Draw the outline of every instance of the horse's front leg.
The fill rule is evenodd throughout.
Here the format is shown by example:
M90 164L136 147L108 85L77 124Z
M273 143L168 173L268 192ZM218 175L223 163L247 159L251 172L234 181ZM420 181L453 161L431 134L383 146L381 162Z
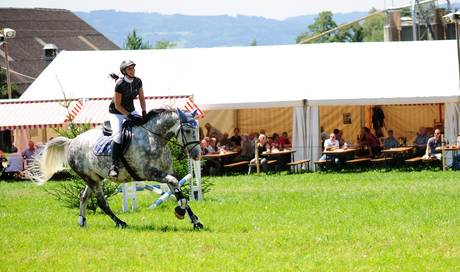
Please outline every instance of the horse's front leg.
M184 219L185 213L187 213L190 219L190 220L194 227L199 229L203 228L203 226L200 222L198 218L193 212L188 204L188 202L184 196L182 192L178 181L175 177L171 175L168 175L161 181L167 183L168 187L170 188L171 192L173 192L178 202L178 206L175 209L175 214L178 219Z

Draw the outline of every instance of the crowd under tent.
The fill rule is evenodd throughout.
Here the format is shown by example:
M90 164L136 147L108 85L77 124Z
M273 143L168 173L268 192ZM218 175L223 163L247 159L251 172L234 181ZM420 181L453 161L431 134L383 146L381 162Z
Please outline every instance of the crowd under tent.
M195 103L205 111L205 118L201 123L211 120L213 125L223 131L229 131L236 126L242 127L244 133L265 129L268 133L290 131L292 135L296 159L305 158L316 160L320 154L320 125L330 128L337 127L343 129L347 138L354 139L359 127L368 123L370 109L377 104L384 108L386 125L393 128L398 135L408 135L420 126L432 126L431 122L443 122L447 137L452 142L459 130L459 72L456 41L437 41L317 44L194 49L95 51L62 51L20 98L31 100L58 99L64 95L68 98L112 97L114 82L107 76L111 72L116 72L122 59L131 59L137 63L136 74L143 79L146 96L193 94ZM423 118L417 115L425 114L427 104L433 114ZM343 124L344 115L351 120L351 124Z

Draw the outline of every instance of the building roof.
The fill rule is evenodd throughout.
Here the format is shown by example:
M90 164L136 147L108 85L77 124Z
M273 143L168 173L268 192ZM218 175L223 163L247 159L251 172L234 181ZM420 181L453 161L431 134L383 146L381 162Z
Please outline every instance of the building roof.
M20 98L29 100L44 99L62 99L65 92L67 98L112 97L115 83L107 76L111 72L117 72L119 64L123 59L131 59L137 63L136 75L142 78L145 96L192 94L197 105L204 110L221 109L278 107L300 105L306 100L309 105L326 105L355 104L355 105L458 102L460 93L459 88L459 75L456 44L454 40L442 41L343 43L270 46L193 49L90 51L65 51L60 54ZM76 77L83 69L91 78L82 80ZM83 60L91 60L92 65L88 66Z
M46 9L0 8L0 28L10 28L16 30L16 37L12 39L8 39L8 52L10 60L11 77L12 83L16 83L21 94L30 84L44 69L48 63L46 62L43 49L44 45L50 43L54 44L58 47L58 51L65 50L109 50L120 49L115 44L70 11L61 9ZM0 46L0 66L5 68L5 55L4 48Z

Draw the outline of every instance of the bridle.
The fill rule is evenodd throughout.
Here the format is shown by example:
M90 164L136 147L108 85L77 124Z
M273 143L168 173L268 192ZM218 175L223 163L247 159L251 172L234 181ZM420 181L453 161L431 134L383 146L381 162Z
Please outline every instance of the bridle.
M185 136L184 130L184 126L186 126L192 129L195 129L189 123L180 121L180 123L179 127L176 132L176 138L180 137L179 136L179 131L180 133L183 145L176 143L178 145L189 152L195 148L196 146L200 144L200 141L192 141L188 142ZM190 149L186 149L189 145L193 145Z
M143 125L138 126L141 127L151 134L152 134L164 140L165 140L166 144L170 142L173 144L178 146L185 150L187 150L188 154L192 150L198 145L201 143L198 141L187 141L184 131L184 125L193 129L193 127L187 122L183 122L180 119L180 123L178 128L175 133L176 138L179 138L179 134L181 135L181 139L183 144L181 144L175 141L171 141L171 138L167 138L162 135L155 132L151 130ZM193 145L190 149L186 149L189 145Z

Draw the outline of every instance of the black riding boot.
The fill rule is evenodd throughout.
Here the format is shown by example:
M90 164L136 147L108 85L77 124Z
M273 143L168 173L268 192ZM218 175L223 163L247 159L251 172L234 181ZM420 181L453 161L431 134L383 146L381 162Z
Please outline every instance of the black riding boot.
M112 164L109 171L109 176L113 178L119 177L118 176L118 171L119 163L121 155L122 150L121 149L121 144L114 142L112 142Z

